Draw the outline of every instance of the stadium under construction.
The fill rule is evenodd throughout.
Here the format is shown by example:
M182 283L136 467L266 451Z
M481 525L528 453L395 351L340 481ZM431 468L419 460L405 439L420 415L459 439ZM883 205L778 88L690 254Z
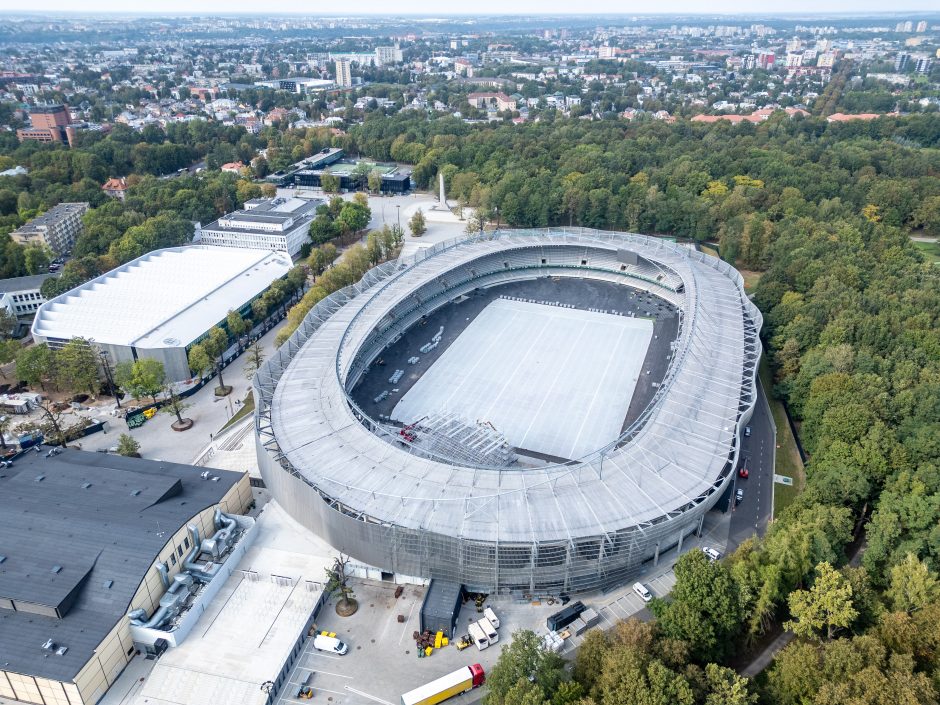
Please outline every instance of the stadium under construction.
M755 406L761 315L745 294L741 275L724 261L682 246L646 236L579 229L511 230L443 243L371 270L361 281L322 300L255 378L257 450L262 477L276 499L301 523L340 550L387 573L454 581L484 592L559 593L611 588L630 579L641 566L701 527L704 515L729 489L743 431Z

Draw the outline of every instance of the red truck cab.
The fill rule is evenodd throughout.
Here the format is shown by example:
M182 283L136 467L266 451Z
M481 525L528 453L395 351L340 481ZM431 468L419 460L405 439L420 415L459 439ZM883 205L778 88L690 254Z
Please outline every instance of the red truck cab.
M472 683L472 687L475 688L482 686L485 681L485 676L483 667L479 664L474 664L469 666L471 674Z

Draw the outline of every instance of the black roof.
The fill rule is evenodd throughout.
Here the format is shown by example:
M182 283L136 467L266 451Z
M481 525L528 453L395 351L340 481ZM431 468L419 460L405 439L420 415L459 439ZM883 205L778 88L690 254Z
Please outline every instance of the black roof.
M0 293L12 293L26 290L39 289L44 281L48 278L58 276L58 274L48 273L34 275L10 278L4 279L0 279Z
M143 578L171 536L193 516L218 503L243 474L221 470L210 471L219 481L201 479L202 467L69 450L47 459L45 450L24 454L9 467L0 470L0 669L68 682L72 680L92 656L93 651L126 613ZM41 647L48 640L69 649L64 655L52 654Z

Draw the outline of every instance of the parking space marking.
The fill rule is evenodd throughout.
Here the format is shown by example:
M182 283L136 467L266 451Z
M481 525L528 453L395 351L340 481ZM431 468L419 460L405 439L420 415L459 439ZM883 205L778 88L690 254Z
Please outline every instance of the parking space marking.
M325 654L314 649L312 649L306 654L309 656L314 656L334 660L341 660L341 657L337 656L333 656Z
M319 670L311 668L304 666L298 666L298 670L308 670L314 673L320 673L339 677L349 679L354 678L351 676Z
M377 697L356 689L349 686L343 686L346 690L357 694L361 696L369 699L379 703L383 705L394 705L387 701Z
M411 606L408 617L405 622L402 631L398 644L401 645L403 639L407 632L407 629L414 611L415 606L418 600L414 599Z

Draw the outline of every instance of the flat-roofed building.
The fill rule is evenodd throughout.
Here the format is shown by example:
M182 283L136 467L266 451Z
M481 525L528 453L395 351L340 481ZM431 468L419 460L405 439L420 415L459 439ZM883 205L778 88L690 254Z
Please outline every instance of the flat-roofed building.
M254 520L243 516L253 498L246 473L212 469L202 478L206 468L67 449L56 455L27 452L0 475L0 700L47 705L92 705L100 700L137 652L149 648L133 623L151 615L170 634L204 607L197 586L206 594L226 580L245 547L242 537L253 535ZM187 568L204 552L207 541L195 541L194 536L216 539L222 516L227 527L234 526L231 538L213 561L212 575ZM173 621L162 621L172 610Z
M89 209L89 202L74 202L59 204L10 233L13 241L24 246L35 245L44 245L57 254L62 254L70 251L76 239L83 231L82 215Z
M34 339L58 348L76 336L92 340L116 363L146 357L163 362L168 380L179 381L191 378L187 357L189 349L204 338L210 328L222 324L231 309L248 315L251 303L291 269L291 260L285 253L246 248L201 246L197 245L156 250L112 270L41 305L31 326Z
M66 129L72 122L67 108L63 105L49 105L45 106L36 106L30 110L30 127L17 130L17 136L20 141L29 140L45 143L53 143L68 144L69 140Z
M6 308L9 314L17 318L19 324L14 334L18 336L23 329L28 329L29 324L39 307L45 300L41 293L42 283L47 279L56 275L47 273L42 274L4 279L0 281L0 307Z
M200 230L200 243L213 246L248 248L285 252L292 257L299 253L304 244L308 242L310 224L316 213L316 208L325 202L319 199L279 198L269 199L260 198L247 201L244 209L225 215Z

